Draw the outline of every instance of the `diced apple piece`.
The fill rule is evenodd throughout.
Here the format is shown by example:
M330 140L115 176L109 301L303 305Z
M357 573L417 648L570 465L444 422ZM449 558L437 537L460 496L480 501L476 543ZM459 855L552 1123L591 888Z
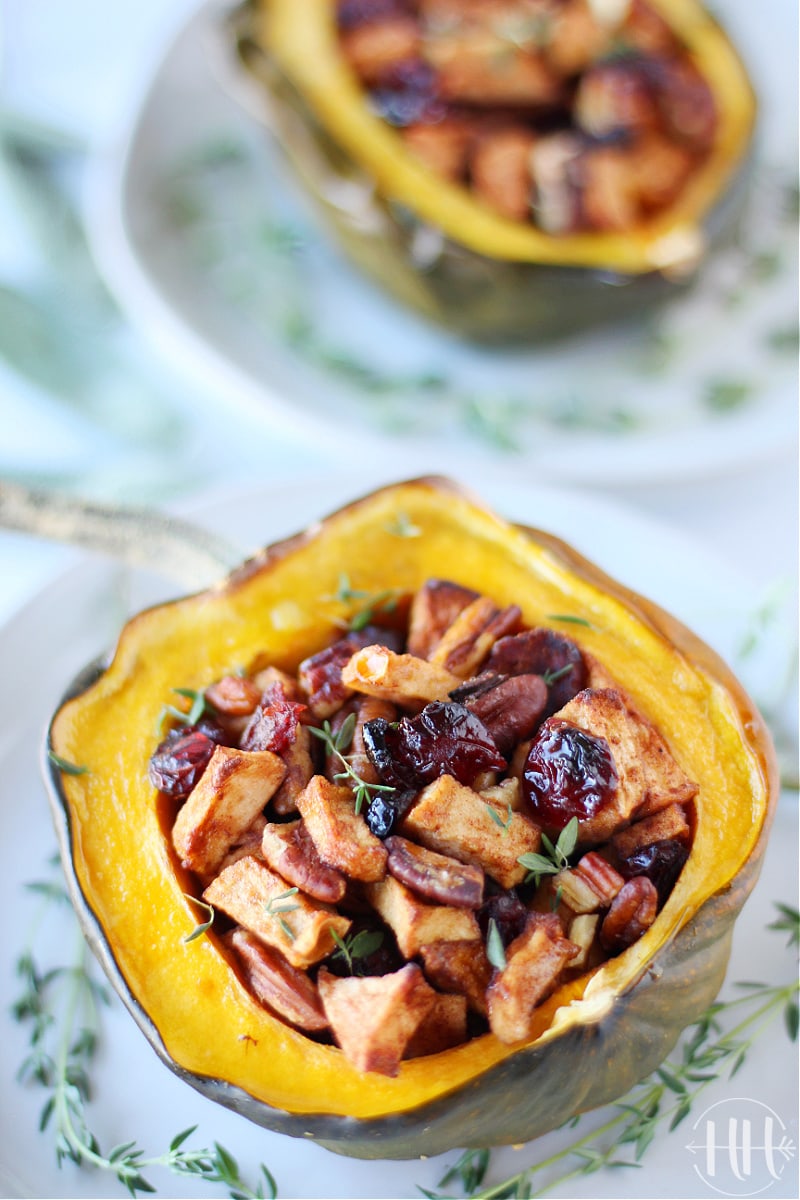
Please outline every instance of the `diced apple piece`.
M248 752L217 745L207 767L178 813L172 831L173 844L184 865L206 881L214 875L233 846L241 840L281 783L285 774L285 765L278 756L268 751Z
M410 1039L436 1002L436 994L427 983L420 968L416 964L408 963L398 971L387 975L338 978L322 968L319 973L318 986L323 1005L335 1039L349 1061L361 1072L374 1072L389 1076L395 1076Z

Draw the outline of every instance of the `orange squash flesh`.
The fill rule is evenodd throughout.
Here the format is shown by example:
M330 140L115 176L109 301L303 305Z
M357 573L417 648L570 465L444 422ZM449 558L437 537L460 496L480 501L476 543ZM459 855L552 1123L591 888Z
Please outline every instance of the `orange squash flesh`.
M772 744L756 709L719 658L672 618L615 583L561 542L543 533L511 526L448 480L424 479L386 488L348 506L303 534L264 551L210 591L145 611L125 626L110 667L59 709L50 728L50 748L62 758L89 768L82 776L53 771L53 804L69 877L90 940L157 1052L193 1085L266 1126L317 1139L339 1152L372 1157L409 1157L462 1145L524 1140L624 1091L661 1060L681 1031L713 998L724 974L733 920L756 879L778 789ZM445 577L489 595L500 605L518 603L527 623L559 626L606 667L665 736L676 759L700 786L693 850L668 902L643 939L593 974L558 991L540 1008L532 1041L509 1048L488 1034L456 1049L404 1063L398 1077L360 1076L336 1048L315 1044L270 1016L241 985L213 935L183 942L199 920L167 837L169 815L146 777L159 714L173 687L203 688L235 666L265 659L288 669L330 640L352 609L334 599L343 571L355 587L373 593L389 587L411 592L430 577ZM554 1102L552 1088L573 1061L577 1076ZM415 536L397 535L399 516ZM615 1056L613 1079L602 1057ZM558 624L565 615L586 623Z

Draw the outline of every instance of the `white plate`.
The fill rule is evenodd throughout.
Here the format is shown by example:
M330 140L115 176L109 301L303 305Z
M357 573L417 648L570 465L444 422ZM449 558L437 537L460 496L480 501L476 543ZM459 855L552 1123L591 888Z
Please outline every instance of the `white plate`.
M0 1130L0 1194L7 1196L92 1197L124 1194L111 1177L66 1166L56 1169L51 1138L36 1131L45 1093L13 1081L27 1048L27 1032L8 1015L19 988L12 968L29 932L36 901L23 897L24 883L44 877L55 842L37 762L44 726L66 683L85 662L111 644L126 614L175 590L154 578L86 558L42 592L0 630L0 657L5 685L0 691L0 844L3 848L0 900L6 919L0 975L0 1071L3 1082ZM362 1163L339 1158L306 1143L265 1132L199 1096L164 1067L119 1004L103 1016L102 1051L95 1070L91 1125L104 1149L133 1138L150 1153L160 1153L175 1133L197 1122L196 1147L218 1141L234 1153L252 1184L261 1161L274 1173L282 1197L413 1197L419 1186L433 1189L455 1153L430 1161ZM507 515L562 535L624 581L672 609L730 659L751 616L748 587L702 547L623 508L574 493L494 485L486 498ZM544 1194L599 1198L629 1193L644 1197L677 1198L711 1194L695 1174L696 1154L686 1147L703 1136L689 1126L711 1103L722 1100L767 1105L796 1137L797 1099L796 1057L778 1022L762 1035L733 1083L723 1081L710 1088L688 1122L673 1133L660 1132L636 1174L604 1171ZM795 965L781 935L762 931L774 917L774 902L795 903L797 819L793 805L780 806L764 874L738 923L730 979L790 980ZM245 549L288 534L352 496L352 485L339 478L308 487L217 499L203 514L203 522L220 532L236 531ZM520 1149L495 1152L491 1179L497 1180L543 1157L565 1141L559 1133ZM42 969L64 962L71 953L73 930L64 915L43 931ZM225 1193L157 1171L147 1172L160 1194L178 1197ZM767 1193L775 1197L797 1196L796 1160L790 1160ZM760 1159L752 1175L750 1195L765 1181Z
M184 25L144 83L117 148L99 161L86 201L92 240L100 266L130 316L181 369L225 406L260 414L273 430L314 435L322 445L366 455L402 454L406 471L436 447L449 471L471 469L492 460L525 480L618 484L680 479L763 460L794 445L796 366L791 348L795 279L795 223L780 212L785 190L771 172L758 170L747 244L712 260L696 290L657 317L545 349L500 353L458 343L396 306L350 268L322 233L259 124L232 97L229 48L219 32L227 4L212 0ZM790 146L794 71L791 5L779 0L766 33L756 7L743 0L729 0L724 15L751 62L764 102L767 148ZM789 351L770 344L774 335L788 336Z

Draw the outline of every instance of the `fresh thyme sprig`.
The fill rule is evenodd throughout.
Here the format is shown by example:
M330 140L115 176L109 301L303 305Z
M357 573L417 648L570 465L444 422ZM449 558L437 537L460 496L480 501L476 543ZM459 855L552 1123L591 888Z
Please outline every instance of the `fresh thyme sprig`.
M343 938L336 930L330 929L337 948L331 958L343 957L351 976L355 971L355 960L368 958L372 954L382 945L384 938L383 931L363 929L353 935L348 935Z
M76 930L76 950L71 963L42 971L34 960L33 941L21 952L16 965L21 991L11 1011L16 1020L30 1028L29 1051L18 1071L19 1082L44 1088L48 1094L41 1112L39 1127L54 1132L55 1154L59 1166L68 1161L80 1167L93 1168L113 1174L131 1197L156 1191L147 1177L155 1167L207 1183L225 1185L232 1200L273 1200L277 1195L276 1182L263 1164L255 1191L242 1179L235 1157L216 1141L211 1148L190 1149L185 1146L197 1126L189 1127L176 1135L162 1154L148 1157L134 1140L123 1142L104 1153L89 1126L87 1108L91 1098L90 1072L99 1046L101 1007L112 1004L110 993L96 978L96 965L81 934ZM44 906L35 927L54 903L69 906L69 898L60 883L48 880L31 884L28 890L41 896Z
M184 897L199 908L208 918L204 921L199 923L186 935L181 940L187 944L198 938L208 931L213 924L216 915L214 907L201 899L188 893L184 893Z
M86 765L75 764L64 758L51 750L48 750L48 759L64 774L74 776L79 776L89 773L89 769Z
M167 704L163 705L159 716L158 729L161 730L168 719L183 725L196 725L204 715L214 712L213 707L207 699L204 690L199 690L183 687L172 688L173 693L191 701L189 709L185 710L174 705Z
M529 871L525 882L534 882L537 887L543 876L557 874L569 866L569 857L574 850L577 842L578 828L578 817L573 817L561 831L555 843L546 835L542 834L542 847L546 850L544 854L530 852L519 856L517 861Z
M499 1182L481 1189L490 1165L489 1151L466 1150L438 1182L441 1189L458 1179L463 1186L463 1194L474 1200L530 1200L576 1177L590 1175L605 1167L637 1167L659 1129L674 1130L690 1113L697 1098L724 1074L729 1079L737 1073L763 1029L782 1013L789 1038L798 1039L798 981L787 984L739 983L746 993L731 1000L712 1004L685 1032L677 1061L668 1060L612 1107L608 1119L567 1146ZM779 903L780 917L767 928L789 931L791 945L800 943L800 912ZM744 1009L748 1010L726 1032L721 1020ZM430 1200L447 1200L449 1192L419 1190ZM582 1117L569 1124L578 1125Z
M378 612L389 613L394 611L402 594L400 589L393 588L375 592L371 592L353 587L347 574L341 573L339 579L339 584L336 593L325 598L347 604L355 600L362 600L366 602L351 615L345 626L350 632L358 632L364 629L374 618Z
M342 764L343 770L333 775L336 781L349 779L354 786L355 808L356 813L360 813L363 807L368 806L375 793L393 793L397 790L393 786L367 782L356 771L349 758L344 752L351 744L356 721L355 713L351 713L335 733L328 720L324 720L322 727L308 726L309 732L323 742L326 748L326 753Z
M295 911L301 906L291 902L291 898L298 893L299 888L295 886L270 899L264 906L268 915L276 918L284 934L290 941L294 941L296 936L291 927L282 914Z

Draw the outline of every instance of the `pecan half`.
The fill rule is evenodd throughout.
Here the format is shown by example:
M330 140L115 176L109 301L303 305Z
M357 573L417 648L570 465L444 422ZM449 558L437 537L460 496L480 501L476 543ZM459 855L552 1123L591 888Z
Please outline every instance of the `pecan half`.
M656 917L658 905L658 893L653 883L644 876L638 876L625 883L614 900L601 926L600 939L605 950L610 954L619 953L636 942L652 924Z
M428 850L399 836L391 836L383 842L389 852L387 867L389 873L417 894L433 902L455 907L478 909L483 901L484 873L478 866L462 863L447 856Z
M236 955L246 983L259 1001L293 1026L309 1032L317 1032L329 1027L316 987L306 972L291 966L278 951L266 946L255 936L243 929L237 927L225 939Z

